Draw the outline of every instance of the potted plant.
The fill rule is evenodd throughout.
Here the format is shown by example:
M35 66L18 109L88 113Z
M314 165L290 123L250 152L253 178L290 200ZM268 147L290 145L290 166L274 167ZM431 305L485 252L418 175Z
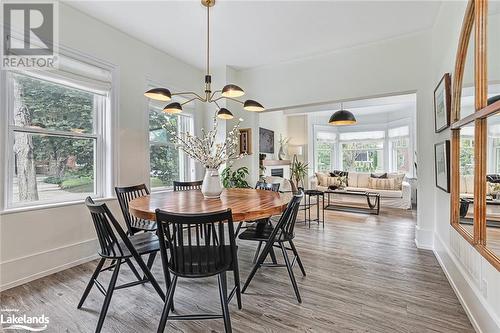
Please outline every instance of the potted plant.
M296 186L299 187L301 182L302 182L302 186L303 188L304 184L303 180L307 177L308 167L308 163L303 162L299 161L295 158L291 166L291 175L292 181L295 181Z
M248 167L241 167L232 172L231 167L226 167L221 174L222 178L222 183L225 188L248 188L250 187L246 179L249 174Z

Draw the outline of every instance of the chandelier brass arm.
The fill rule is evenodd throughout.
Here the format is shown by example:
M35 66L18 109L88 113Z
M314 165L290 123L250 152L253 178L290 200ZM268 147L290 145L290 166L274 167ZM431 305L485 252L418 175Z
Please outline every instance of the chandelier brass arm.
M201 0L202 5L207 8L207 41L206 64L205 87L205 98L193 91L172 93L166 88L152 88L143 94L148 98L160 101L171 101L173 96L195 96L182 103L176 102L172 102L163 108L163 112L176 114L182 112L182 106L196 100L206 103L214 103L218 109L217 116L222 119L233 119L232 113L227 108L221 108L217 102L222 99L228 99L240 103L246 111L255 112L265 111L265 109L261 104L253 100L240 101L235 97L240 97L245 94L244 90L238 86L233 84L227 84L221 89L213 91L211 89L210 58L210 8L215 5L215 0ZM222 95L214 99L214 98L219 93Z

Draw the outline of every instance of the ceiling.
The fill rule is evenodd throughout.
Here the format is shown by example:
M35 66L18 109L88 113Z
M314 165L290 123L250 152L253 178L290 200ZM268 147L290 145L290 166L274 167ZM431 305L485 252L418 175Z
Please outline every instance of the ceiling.
M249 1L217 0L216 6L211 9L212 36L211 45L211 63L215 66L229 65L239 69L273 64L313 56L351 47L384 40L418 32L432 27L440 6L440 2L434 1ZM201 69L205 67L206 41L206 10L198 0L190 1L70 1L68 4L132 36L169 54Z

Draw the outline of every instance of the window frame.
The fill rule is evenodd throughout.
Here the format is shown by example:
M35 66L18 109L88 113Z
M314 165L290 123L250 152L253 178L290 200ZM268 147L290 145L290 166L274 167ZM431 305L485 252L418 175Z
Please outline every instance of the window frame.
M369 158L369 151L376 151L374 152L381 151L382 153L382 158L380 162L381 166L381 170L376 169L371 172L381 172L385 171L386 147L386 138L382 138L380 139L375 139L353 140L339 140L339 148L340 146L339 153L340 154L339 161L341 170L345 170L344 161L344 151L361 151L362 153L366 152L367 158ZM374 144L382 143L382 147L373 149L345 149L344 146L346 144L350 144L355 143L365 144L376 143ZM365 132L371 132L369 131L362 131ZM358 172L357 170L352 172ZM368 161L362 161L365 162L370 162Z
M414 132L414 127L411 116L384 123L360 125L355 128L338 129L338 128L316 124L312 124L312 135L311 139L313 144L312 157L313 168L314 172L318 172L318 168L317 157L318 159L317 137L319 132L330 132L336 135L333 145L332 160L332 169L343 169L343 153L342 144L350 142L360 142L383 141L383 151L382 162L384 172L399 172L392 161L392 143L393 139L408 138L408 160L409 170L405 172L406 176L410 178L415 177L414 154L415 141ZM341 134L346 133L379 132L384 132L384 137L379 139L341 140L340 138ZM389 130L400 127L408 127L408 135L389 138Z
M409 131L408 135L388 137L388 151L389 157L388 161L389 165L389 172L404 172L408 175L411 174L413 167L412 168L411 143L411 136ZM405 148L408 150L408 166L409 170L403 171L398 170L397 161L397 150ZM398 145L397 146L397 142L402 139L407 139L407 147L402 147ZM408 125L401 126L393 127L388 128L388 132L394 128L403 127L407 127L410 132L410 126Z
M115 170L115 164L119 157L116 137L117 117L116 108L118 104L118 94L119 88L118 81L119 71L117 66L69 48L59 45L59 54L65 57L108 72L110 76L110 86L105 95L100 106L102 112L96 116L95 110L93 117L98 118L93 121L94 133L80 133L55 130L31 128L29 129L14 125L13 113L10 108L13 104L12 86L9 81L13 73L24 75L47 82L61 85L66 87L96 94L95 89L90 88L86 91L84 82L79 86L74 85L74 78L66 84L41 71L28 71L6 70L0 71L0 98L3 102L0 106L0 128L4 134L0 139L0 154L5 160L0 173L0 183L3 187L0 191L0 214L12 211L25 211L69 205L83 202L85 198L72 198L52 200L43 200L24 202L13 202L14 158L13 146L15 133L20 132L34 134L45 134L58 137L64 137L76 139L94 139L94 187L95 193L93 198L100 200L112 198L113 194L112 187L118 178L118 170Z

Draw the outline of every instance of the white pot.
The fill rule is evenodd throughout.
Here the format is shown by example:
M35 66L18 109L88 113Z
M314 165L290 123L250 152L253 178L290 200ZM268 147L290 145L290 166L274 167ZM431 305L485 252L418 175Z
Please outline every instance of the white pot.
M205 198L209 198L210 199L215 198L219 198L222 192L222 188L218 171L217 169L211 169L207 168L205 174L202 186L201 191Z

